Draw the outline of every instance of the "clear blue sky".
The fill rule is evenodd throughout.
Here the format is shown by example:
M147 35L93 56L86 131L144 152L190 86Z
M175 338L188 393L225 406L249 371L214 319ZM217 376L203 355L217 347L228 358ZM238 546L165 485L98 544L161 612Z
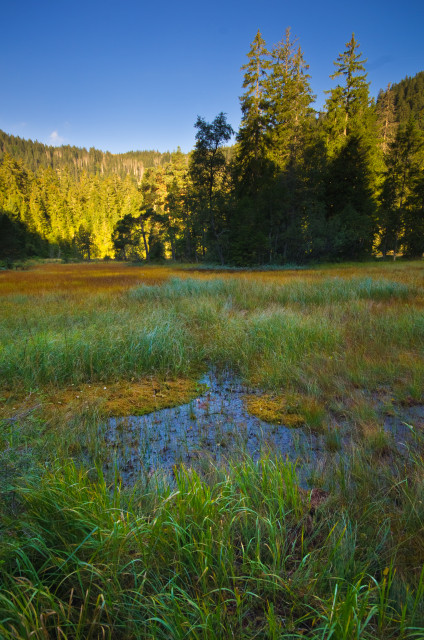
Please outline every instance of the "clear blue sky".
M367 62L372 95L377 95L379 89L424 69L424 2L415 0L402 3L379 0L348 2L299 0L295 2L280 0L216 0L212 2L136 0L74 0L12 0L2 5L2 35L0 41L0 129L12 134L50 144L68 144L118 152L141 149L174 150L178 145L187 152L194 146L194 123L198 114L211 121L220 111L226 112L233 128L237 130L240 120L239 97L242 92L242 67L258 27L269 47L282 38L287 26L298 37L312 76L311 83L319 108L325 100L324 91L335 84L328 78L334 69L333 63L354 31Z

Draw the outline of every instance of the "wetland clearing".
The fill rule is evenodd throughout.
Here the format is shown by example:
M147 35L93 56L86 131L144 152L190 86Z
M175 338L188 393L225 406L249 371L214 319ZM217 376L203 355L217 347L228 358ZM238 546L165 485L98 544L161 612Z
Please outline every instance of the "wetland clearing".
M0 637L9 638L410 638L424 638L424 263L402 262L332 265L309 269L225 270L160 266L132 266L111 262L87 264L38 264L25 271L0 271L0 568Z

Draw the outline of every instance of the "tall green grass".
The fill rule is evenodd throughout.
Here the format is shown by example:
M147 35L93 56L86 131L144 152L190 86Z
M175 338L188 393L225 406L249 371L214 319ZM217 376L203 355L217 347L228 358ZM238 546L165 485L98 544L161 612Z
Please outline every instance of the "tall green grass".
M100 471L87 473L70 462L18 485L19 517L4 522L1 555L3 587L0 596L0 632L4 638L199 638L344 638L418 638L424 635L424 557L414 552L424 525L424 515L420 503L423 487L423 461L417 457L408 459L408 480L400 469L391 474L372 467L362 453L342 470L349 492L345 495L341 479L333 479L330 492L321 505L314 505L313 494L299 488L295 467L291 463L268 458L255 463L248 459L229 469L212 468L208 479L182 467L176 471L173 484L158 475L129 493L122 490L118 480L108 487ZM364 482L372 482L379 489L364 501ZM356 477L358 464L364 465L370 477Z
M40 298L19 295L5 300L0 321L0 386L19 385L27 390L50 384L60 385L93 381L128 379L149 374L194 376L207 367L225 367L266 387L284 385L316 387L321 373L334 386L334 380L352 380L363 366L367 369L367 353L390 350L393 363L403 349L423 349L424 324L421 310L409 308L416 294L414 289L400 283L367 278L346 280L335 278L316 283L294 282L283 286L246 279L220 279L202 280L173 278L161 285L136 287L120 295L99 294L79 300L70 295L49 294ZM373 311L373 303L382 303L384 308ZM382 371L385 364L378 358Z
M233 298L236 303L249 308L266 304L324 304L362 299L385 300L392 298L406 299L414 292L414 288L405 284L384 279L374 279L370 277L346 279L338 277L328 278L317 282L295 281L282 285L275 283L264 284L255 280L241 279L225 279L215 278L208 280L202 280L190 278L184 279L173 277L161 285L141 285L130 290L127 295L131 300L174 300L186 297L218 297L223 296Z

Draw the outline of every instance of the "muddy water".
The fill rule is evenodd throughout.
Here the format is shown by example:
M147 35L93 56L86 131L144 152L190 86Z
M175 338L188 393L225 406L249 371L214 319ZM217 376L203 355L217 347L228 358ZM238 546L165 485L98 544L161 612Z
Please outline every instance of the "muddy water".
M173 408L160 410L146 415L110 419L103 428L101 436L109 451L108 459L105 464L106 469L117 468L124 484L132 484L142 475L150 475L159 470L172 472L173 466L184 463L200 470L211 462L222 463L239 459L247 455L255 460L264 454L298 460L301 479L306 482L311 469L322 467L329 463L329 459L344 455L354 443L348 424L339 425L338 451L329 450L324 436L314 434L303 428L295 429L267 423L247 413L242 396L259 393L241 384L231 376L219 376L210 374L200 381L204 386L205 392L190 403ZM424 406L420 405L406 410L394 417L384 417L384 428L390 435L400 455L413 440L414 435L411 425L416 429L424 429Z
M172 470L175 464L183 463L200 468L205 461L223 462L240 458L246 454L257 460L262 454L281 455L294 461L300 457L305 464L312 462L323 448L319 437L300 429L291 429L284 426L269 424L247 413L242 396L257 392L242 385L228 376L220 377L210 374L201 381L205 386L205 392L191 403L173 408L160 410L147 415L109 419L103 438L111 453L109 467L116 464L124 482L129 483L142 473L151 473L158 469Z

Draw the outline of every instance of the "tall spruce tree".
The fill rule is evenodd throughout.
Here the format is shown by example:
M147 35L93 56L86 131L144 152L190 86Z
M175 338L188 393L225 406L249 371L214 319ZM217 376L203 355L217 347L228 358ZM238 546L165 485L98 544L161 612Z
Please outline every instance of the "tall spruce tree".
M326 176L325 193L327 216L326 220L327 240L327 258L340 260L347 259L355 260L365 258L372 253L374 235L376 228L376 203L373 193L367 150L364 146L359 136L350 135L339 153L334 156L329 163Z
M395 96L390 83L389 83L385 92L380 90L376 105L376 109L380 143L383 153L386 154L390 145L393 141L396 134L397 124L395 110Z
M324 118L324 127L329 163L326 178L326 191L327 225L329 257L356 259L370 254L373 246L373 238L376 227L376 195L378 184L378 172L382 169L381 158L377 143L378 136L375 108L370 101L365 62L358 51L359 45L353 33L351 38L346 44L346 49L335 61L336 72L331 76L332 80L340 77L343 81L330 91L326 102L327 112Z
M192 258L190 248L191 245L190 240L188 220L187 201L187 187L188 159L178 146L176 153L172 153L170 160L166 168L166 181L167 191L164 206L164 238L170 244L172 260L181 259L189 260Z
M244 72L243 88L245 91L240 99L242 117L237 139L238 146L235 164L239 189L243 194L254 194L260 189L266 168L267 144L267 107L264 95L264 87L267 71L269 67L268 54L264 41L259 30L258 31L247 54L248 62L241 67Z
M297 40L291 37L290 28L287 28L283 39L272 48L271 55L271 65L266 84L266 100L268 107L268 120L270 145L270 157L276 170L273 188L275 204L270 212L268 233L269 253L269 261L274 262L301 261L304 253L303 244L303 231L304 227L303 202L302 157L308 132L313 122L314 111L311 107L314 97L309 83L308 66L304 60L302 50L297 44Z
M421 71L412 77L407 77L397 84L393 84L391 88L394 94L394 98L396 117L397 122L402 123L407 123L411 117L417 124L420 130L424 132L424 71Z
M308 122L314 111L310 106L314 99L309 82L310 77L307 73L308 66L304 60L301 48L296 45L296 39L291 39L290 28L287 28L284 38L272 48L270 71L265 84L265 92L270 143L270 151L271 157L275 164L280 170L285 168L290 161L295 161L301 148L303 135Z
M412 117L407 123L399 126L395 139L390 145L386 157L387 168L384 181L381 198L379 221L380 229L380 247L384 257L389 252L393 252L393 259L396 259L397 254L403 243L410 247L414 247L414 226L413 222L414 210L420 210L420 188L422 176L423 160L423 137ZM417 253L414 249L408 253Z
M263 233L262 222L264 218L264 207L267 199L265 195L273 176L273 168L268 156L268 129L267 106L264 93L267 72L269 68L268 51L259 29L247 55L248 60L241 68L244 73L242 88L244 92L240 98L242 116L237 138L236 154L232 164L232 173L235 197L229 221L229 238L230 260L237 264L252 264L262 260L258 256L265 255L266 238Z
M334 63L336 70L329 78L334 79L341 78L343 82L338 83L336 87L327 92L329 96L326 102L325 128L327 133L327 145L330 153L337 152L343 145L350 134L362 134L368 123L370 101L369 92L369 84L366 79L365 67L366 59L361 58L361 54L358 51L359 45L353 33L351 38L346 44L346 50L340 54Z

